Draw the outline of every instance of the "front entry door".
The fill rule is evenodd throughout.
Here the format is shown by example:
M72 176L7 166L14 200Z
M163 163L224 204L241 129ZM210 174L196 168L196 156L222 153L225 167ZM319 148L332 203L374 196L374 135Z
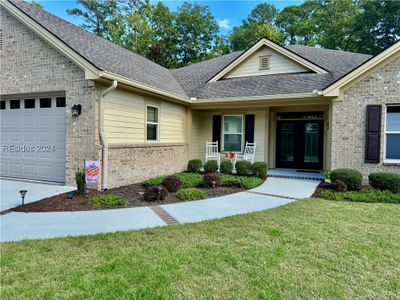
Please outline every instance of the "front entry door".
M324 125L322 120L314 121L294 120L296 121L277 121L277 128L276 159L276 167L281 168L306 169L321 170L323 161L323 131Z

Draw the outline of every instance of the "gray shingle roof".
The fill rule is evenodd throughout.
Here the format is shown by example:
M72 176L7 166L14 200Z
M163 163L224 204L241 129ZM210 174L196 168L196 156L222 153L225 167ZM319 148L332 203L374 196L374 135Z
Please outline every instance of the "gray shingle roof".
M111 72L128 78L149 86L187 98L188 97L175 78L169 70L141 56L110 42L66 21L30 4L20 0L10 0L8 1L39 24L100 70Z
M300 93L310 93L316 90L322 90L370 58L371 56L362 54L296 45L288 46L287 49L323 68L330 73L325 74L307 73L281 74L225 79L213 82L206 82L240 56L244 52L236 52L213 59L174 70L169 70L143 57L110 42L21 0L9 0L12 4L43 27L85 59L99 69L117 74L138 82L185 98L194 97L198 99L255 96Z

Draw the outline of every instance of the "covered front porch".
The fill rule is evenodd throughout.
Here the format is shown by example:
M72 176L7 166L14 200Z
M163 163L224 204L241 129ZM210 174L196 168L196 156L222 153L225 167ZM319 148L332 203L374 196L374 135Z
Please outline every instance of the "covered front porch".
M269 168L275 168L280 170L309 172L322 171L330 169L331 113L331 102L325 98L311 101L285 100L255 103L239 103L199 105L191 109L189 114L190 122L189 134L190 158L205 160L206 142L217 141L223 158L223 153L243 153L246 142L256 142L256 148L254 161L266 161Z

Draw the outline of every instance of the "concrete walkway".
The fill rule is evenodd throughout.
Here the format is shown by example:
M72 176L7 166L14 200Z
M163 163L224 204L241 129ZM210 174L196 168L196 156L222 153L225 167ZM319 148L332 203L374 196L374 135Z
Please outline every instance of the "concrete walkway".
M133 208L75 212L24 213L14 212L0 216L0 222L1 242L29 239L41 239L57 237L75 236L155 227L167 225L150 207ZM180 223L190 223L264 210L280 206L294 201L298 198L310 197L320 181L308 180L300 180L280 178L268 178L268 180L259 187L249 191L219 197L196 201L163 205L159 206Z
M8 180L0 179L0 211L6 210L17 206L21 205L21 196L19 192L21 190L27 190L25 198L25 204L37 201L45 198L64 193L75 190L75 187L49 184L28 182L26 181Z

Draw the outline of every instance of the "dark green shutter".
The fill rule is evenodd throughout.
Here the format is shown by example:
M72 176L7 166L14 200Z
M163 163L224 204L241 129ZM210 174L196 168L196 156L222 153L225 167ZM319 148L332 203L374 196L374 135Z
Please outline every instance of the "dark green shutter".
M254 114L249 114L245 116L245 142L253 143L254 142L255 116Z
M365 163L380 163L380 146L381 124L381 112L382 110L381 105L367 105L366 110L366 124L365 159Z
M221 150L220 146L221 144L221 115L213 115L213 121L212 136L212 140L213 142L218 141L218 148L220 152Z

